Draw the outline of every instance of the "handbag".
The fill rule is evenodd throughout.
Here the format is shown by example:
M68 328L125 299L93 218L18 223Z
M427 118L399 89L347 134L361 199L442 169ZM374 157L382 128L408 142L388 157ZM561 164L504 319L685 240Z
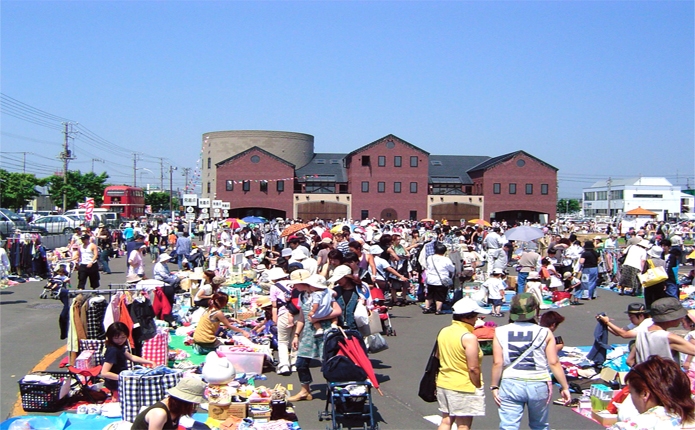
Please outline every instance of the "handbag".
M119 390L121 405L121 417L123 421L133 422L142 408L147 407L163 399L167 395L167 391L175 386L182 377L183 371L170 369L163 366L160 366L153 369L149 369L138 366L133 370L124 370L119 375Z
M388 349L389 347L384 337L380 333L376 333L368 336L366 340L366 345L369 353L373 353L374 354Z
M638 275L640 281L644 287L649 287L663 282L667 280L668 276L664 268L660 266L656 267L651 259L646 260L650 268L646 272Z
M623 253L617 260L620 265L623 265L625 261L630 248L633 245L631 245L627 247Z
M437 401L437 392L436 381L439 371L440 365L440 361L437 354L438 350L438 341L435 341L434 345L426 366L425 371L422 377L419 385L418 396L424 401L430 403Z

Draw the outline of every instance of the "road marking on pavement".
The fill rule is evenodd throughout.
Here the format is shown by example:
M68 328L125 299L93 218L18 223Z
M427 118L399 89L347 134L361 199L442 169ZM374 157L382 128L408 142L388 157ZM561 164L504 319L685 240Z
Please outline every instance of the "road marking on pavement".
M61 356L66 353L66 344L55 350L55 351L44 356L37 364L29 373L37 372L45 370ZM21 395L18 391L17 400L13 408L12 415L10 416L15 416L26 415L26 413L22 407Z

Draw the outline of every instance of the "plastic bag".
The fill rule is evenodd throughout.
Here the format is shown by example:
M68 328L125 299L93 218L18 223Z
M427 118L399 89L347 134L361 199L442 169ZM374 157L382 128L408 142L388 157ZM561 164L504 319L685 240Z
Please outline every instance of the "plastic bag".
M368 336L366 342L369 353L377 353L385 350L389 348L388 344L382 335L378 333Z
M363 303L358 302L355 309L354 314L354 320L358 327L369 326L369 313L366 307Z

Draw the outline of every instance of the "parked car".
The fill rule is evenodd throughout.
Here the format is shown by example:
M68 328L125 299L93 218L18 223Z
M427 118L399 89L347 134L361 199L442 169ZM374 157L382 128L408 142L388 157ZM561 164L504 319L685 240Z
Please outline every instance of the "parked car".
M74 233L76 227L82 226L83 222L78 216L70 215L52 215L39 218L29 224L32 227L43 228L50 234L70 234Z
M0 208L0 237L6 238L13 235L17 229L23 232L29 231L33 231L43 235L48 234L44 228L36 227L32 227L28 225L24 217L9 209Z

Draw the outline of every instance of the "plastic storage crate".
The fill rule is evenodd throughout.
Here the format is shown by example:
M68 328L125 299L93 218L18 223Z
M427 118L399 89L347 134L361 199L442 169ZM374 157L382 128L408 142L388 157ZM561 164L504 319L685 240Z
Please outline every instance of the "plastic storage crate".
M67 372L39 372L42 374L47 374L58 378L58 382L50 384L43 384L31 382L24 382L24 378L18 382L19 386L23 409L28 412L56 412L62 409L64 402L69 396L69 385L66 396L61 397L61 392L65 383L70 384L71 380L71 375Z

